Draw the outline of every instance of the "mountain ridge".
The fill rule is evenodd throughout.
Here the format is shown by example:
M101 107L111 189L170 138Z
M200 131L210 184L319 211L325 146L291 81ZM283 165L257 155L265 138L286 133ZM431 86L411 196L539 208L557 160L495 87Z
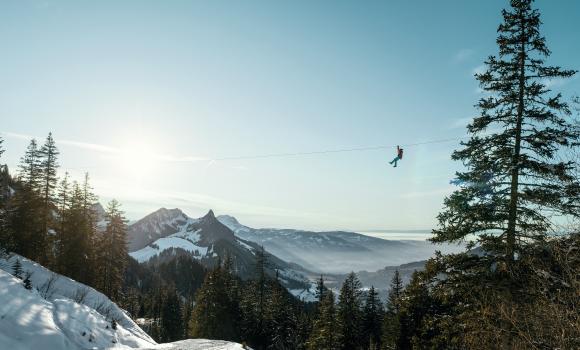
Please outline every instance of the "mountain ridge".
M205 266L211 268L219 264L222 259L229 256L232 260L233 270L243 279L248 279L253 277L255 270L257 252L263 248L259 244L236 236L232 230L217 219L212 209L207 214L197 219L191 218L178 209L169 210L162 208L129 226L131 234L131 240L129 244L129 255L141 263L167 259L179 253L189 254ZM312 283L308 277L311 273L300 265L290 263L269 252L265 252L268 257L267 273L272 277L278 274L282 283L294 294L300 294L307 298L312 298L314 293Z

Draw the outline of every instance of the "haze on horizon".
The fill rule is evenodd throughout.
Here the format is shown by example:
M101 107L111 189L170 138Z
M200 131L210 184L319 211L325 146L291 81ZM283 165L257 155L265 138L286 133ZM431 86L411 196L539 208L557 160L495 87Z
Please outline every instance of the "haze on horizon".
M465 133L466 122L477 113L473 106L481 95L473 75L487 56L496 53L495 32L505 1L424 1L420 3L383 1L357 2L319 1L270 2L104 1L1 1L0 5L0 41L3 51L0 75L0 129L7 150L4 156L10 168L15 169L31 137L41 141L52 131L60 151L60 170L80 180L86 170L102 203L116 197L133 221L161 207L179 208L194 218L213 208L217 215L229 214L247 226L330 230L431 229L446 194L453 189L449 182L458 166L449 157ZM537 1L544 22L543 29L553 52L550 63L575 68L580 50L576 27L580 1ZM269 154L305 152L391 145L392 149L270 158L211 160ZM394 156L396 144L405 145L445 139L456 141L406 147L404 159L395 170L387 164ZM580 79L574 78L565 83L553 82L566 97L580 94Z

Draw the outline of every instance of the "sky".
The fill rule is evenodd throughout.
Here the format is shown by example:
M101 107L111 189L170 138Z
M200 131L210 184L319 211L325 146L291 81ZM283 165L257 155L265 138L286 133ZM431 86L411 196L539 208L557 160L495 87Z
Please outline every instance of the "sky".
M332 1L90 1L86 0L62 1L0 0L0 132L7 150L2 159L14 171L32 136L42 142L51 131L60 150L60 173L68 172L77 181L88 171L96 194L104 204L114 197L122 202L127 217L133 221L159 208L180 208L194 218L212 209L217 215L229 213L248 226L297 228L317 230L412 230L433 228L444 197L454 189L449 182L460 165L451 161L450 154L465 134L465 124L478 113L473 106L481 96L474 76L487 56L496 54L496 30L501 18L500 11L509 1L422 0ZM580 0L536 1L542 13L542 30L553 53L548 63L580 70ZM377 146L381 149L284 157L214 160L270 154L311 152ZM553 84L565 97L580 94L580 78ZM437 140L451 141L405 147L404 158L395 169L387 164L395 155L396 145L412 145Z

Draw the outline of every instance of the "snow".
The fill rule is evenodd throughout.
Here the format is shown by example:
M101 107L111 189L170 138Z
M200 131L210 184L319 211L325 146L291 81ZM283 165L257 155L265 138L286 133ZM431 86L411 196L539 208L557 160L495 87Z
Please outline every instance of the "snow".
M196 244L199 240L199 230L192 232L187 231L183 232L181 231L164 238L161 238L144 248L128 254L140 263L145 262L167 249L175 248L179 248L192 253L197 253L193 255L200 258L207 255L208 247L202 247Z
M241 344L218 340L196 339L190 339L172 343L160 344L156 346L152 347L142 348L139 350L155 350L160 349L183 350L241 350L245 349L247 350L251 350L251 348L247 347L244 348Z
M0 258L0 348L13 350L28 349L70 350L74 349L135 348L152 346L156 344L146 333L133 322L127 314L100 292L66 277L56 274L36 263L14 254L7 258ZM20 260L24 274L28 272L32 274L30 278L33 286L32 290L25 289L21 280L11 275L12 266L16 259ZM48 281L53 282L49 292L40 292L36 289L45 290ZM117 320L117 329L113 330L111 326L112 317Z
M292 295L301 300L305 302L313 302L317 301L317 299L315 295L315 291L311 288L312 289L289 289L289 291Z
M240 344L217 340L193 339L164 344L157 344L140 328L131 320L127 314L100 292L64 276L58 275L38 264L15 254L0 257L0 349L21 350L37 349L50 350L101 349L139 349L208 350L240 350L245 348ZM12 267L17 258L21 262L23 274L31 273L32 290L25 289L22 280L12 275ZM49 292L44 292L47 281L53 281ZM116 330L111 329L111 321L113 317L117 322Z
M245 242L241 240L237 240L238 243L243 247L249 251L253 253L254 253L254 248Z

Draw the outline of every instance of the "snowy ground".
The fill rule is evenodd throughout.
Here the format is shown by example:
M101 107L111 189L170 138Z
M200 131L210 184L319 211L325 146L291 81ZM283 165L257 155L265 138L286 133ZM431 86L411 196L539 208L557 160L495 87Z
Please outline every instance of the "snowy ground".
M87 286L55 273L34 262L17 255L13 255L0 257L0 350L27 350L32 349L49 350L106 349L142 349L203 350L230 350L245 349L242 345L225 341L197 339L165 344L157 344L121 309L101 293ZM25 289L22 280L12 275L13 271L12 267L17 258L21 262L23 274L31 273L32 290ZM116 329L112 329L111 322L113 318L117 321Z
M138 350L156 350L160 349L181 350L238 350L247 349L251 350L251 348L247 347L244 348L241 344L223 341L216 340L196 339L192 339L188 340L185 340L172 343L162 344L153 347L141 348Z
M133 348L153 346L157 344L116 305L100 292L66 277L56 274L36 263L16 255L0 258L0 349L20 350L29 349L63 350L84 349ZM12 267L17 258L21 262L23 274L31 273L32 290L24 289L22 280L12 275ZM112 329L111 321L114 317L117 323L116 330Z

